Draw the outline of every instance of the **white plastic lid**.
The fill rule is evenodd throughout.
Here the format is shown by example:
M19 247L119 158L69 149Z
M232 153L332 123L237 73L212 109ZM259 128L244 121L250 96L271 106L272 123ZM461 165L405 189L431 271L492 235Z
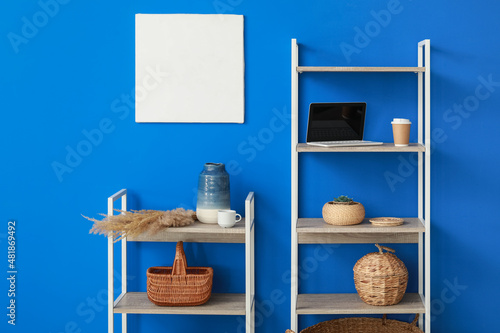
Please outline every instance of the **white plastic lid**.
M411 124L410 120L409 119L399 118L394 118L392 122L390 123L393 124Z

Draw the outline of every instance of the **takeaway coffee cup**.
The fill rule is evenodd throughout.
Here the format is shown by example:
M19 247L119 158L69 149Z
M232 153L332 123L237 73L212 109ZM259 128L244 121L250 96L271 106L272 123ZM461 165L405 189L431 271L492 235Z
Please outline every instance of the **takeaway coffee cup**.
M235 210L219 210L218 213L218 223L221 227L226 228L230 228L234 226L236 222L240 222L242 218L240 214L237 214Z
M409 142L410 131L411 123L409 119L396 118L395 117L391 123L392 124L394 141L395 146L408 146Z

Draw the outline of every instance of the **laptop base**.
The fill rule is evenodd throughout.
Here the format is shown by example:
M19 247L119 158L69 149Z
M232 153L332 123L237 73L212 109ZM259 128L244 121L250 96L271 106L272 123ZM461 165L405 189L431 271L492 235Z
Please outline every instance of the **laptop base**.
M384 143L382 142L369 141L357 140L353 140L351 141L347 140L346 141L342 141L320 142L309 142L307 143L308 145L324 147L332 147L351 146L364 146L381 145Z

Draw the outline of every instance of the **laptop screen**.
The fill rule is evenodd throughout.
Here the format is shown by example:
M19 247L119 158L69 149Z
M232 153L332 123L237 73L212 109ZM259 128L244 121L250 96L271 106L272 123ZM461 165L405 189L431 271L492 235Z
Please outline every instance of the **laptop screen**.
M366 107L366 103L311 103L309 113L307 136L306 142L331 141L356 140L363 140L363 135Z

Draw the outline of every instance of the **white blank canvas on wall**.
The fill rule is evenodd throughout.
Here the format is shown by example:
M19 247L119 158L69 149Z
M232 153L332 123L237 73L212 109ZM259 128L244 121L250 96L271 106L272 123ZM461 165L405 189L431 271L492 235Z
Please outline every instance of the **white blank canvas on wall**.
M243 15L157 14L136 14L136 122L181 122L244 123L244 60Z

